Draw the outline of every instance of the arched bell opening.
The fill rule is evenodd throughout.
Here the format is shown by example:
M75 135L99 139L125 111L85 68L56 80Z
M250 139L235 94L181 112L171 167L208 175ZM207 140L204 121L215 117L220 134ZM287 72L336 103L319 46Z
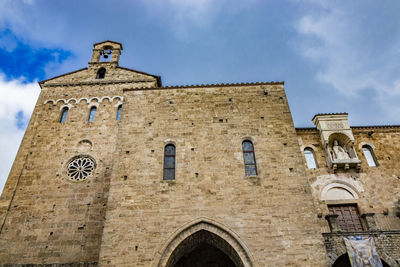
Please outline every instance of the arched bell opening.
M342 255L333 263L332 267L352 267L347 253L346 253ZM381 259L382 265L384 267L391 267L386 262Z
M220 267L240 267L245 266L240 257L233 247L226 241L222 238L215 234L206 230L200 230L184 239L175 249L170 256L166 265L168 267L184 267L188 266L193 267L203 267L207 266Z

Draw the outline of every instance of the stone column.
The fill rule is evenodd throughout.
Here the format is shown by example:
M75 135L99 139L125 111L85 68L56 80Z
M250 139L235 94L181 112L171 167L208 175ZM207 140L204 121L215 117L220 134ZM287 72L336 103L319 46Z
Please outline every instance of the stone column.
M328 222L332 233L336 233L341 231L337 222L338 214L329 214L325 216L325 218Z
M364 213L360 216L365 219L369 231L374 231L378 230L377 226L376 225L375 219L374 217L375 213Z

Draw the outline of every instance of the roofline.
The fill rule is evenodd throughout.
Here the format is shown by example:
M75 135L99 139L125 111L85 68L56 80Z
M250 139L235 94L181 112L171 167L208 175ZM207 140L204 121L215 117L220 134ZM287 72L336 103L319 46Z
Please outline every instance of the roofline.
M380 128L400 128L400 125L373 125L369 126L352 126L349 128L356 129L363 129Z
M151 90L156 90L163 89L161 90L172 89L185 89L194 88L215 87L223 87L240 86L261 85L284 85L284 81L279 81L281 82L258 82L238 83L231 83L211 84L191 85L179 85L167 86L155 88L127 88L122 90L127 91L132 91Z
M93 46L94 47L99 44L107 42L115 43L120 45L121 46L121 50L123 50L123 48L122 43L114 41L108 40L100 42L97 43L94 43Z
M319 113L314 115L312 119L312 122L316 116L332 115L348 115L348 113L346 112L340 112L338 113Z
M136 72L141 74L151 76L155 78L156 78L157 82L157 86L159 87L163 87L162 86L161 76L155 75L150 74L145 72L136 70L134 69L118 66L116 67L122 69L123 69Z
M368 125L366 126L350 126L351 129L366 129L379 128L383 129L394 128L400 128L400 125L372 125L368 126ZM298 131L315 131L318 129L315 127L295 127L295 130Z
M71 74L81 71L88 69L88 67L80 69L70 72L60 75L44 80L38 82L39 84L40 85L48 81L61 77Z
M119 68L135 72L145 75L153 77L157 80L157 86L161 87L162 85L161 76L154 75L146 73L147 72L138 71L136 70L123 67L117 66L117 68ZM45 84L44 83L54 79L58 78L75 73L81 71L86 70L89 68L87 67L85 68L80 69L70 72L60 75L50 78L45 80L39 81L39 85Z
M295 127L295 130L298 131L313 131L318 129L315 127Z

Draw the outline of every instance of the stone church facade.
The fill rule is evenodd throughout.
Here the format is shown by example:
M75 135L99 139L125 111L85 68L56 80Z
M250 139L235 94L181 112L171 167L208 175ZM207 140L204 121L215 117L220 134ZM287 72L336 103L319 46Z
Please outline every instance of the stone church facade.
M400 126L349 126L346 113L318 114L312 118L316 128L298 128L294 126L282 82L180 86L162 86L161 77L118 66L122 45L116 42L106 41L94 45L93 55L88 67L40 82L41 92L0 200L0 265L5 266L304 266L350 266L343 238L349 236L372 236L383 266L400 266Z

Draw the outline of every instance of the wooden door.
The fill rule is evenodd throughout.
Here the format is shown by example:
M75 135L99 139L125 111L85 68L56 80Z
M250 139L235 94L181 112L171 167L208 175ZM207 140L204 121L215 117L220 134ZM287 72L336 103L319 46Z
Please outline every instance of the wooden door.
M344 204L342 205L328 205L329 211L331 214L335 214L339 215L337 219L338 225L340 229L344 232L356 232L363 231L363 229L360 217L358 210L357 205L353 204Z

